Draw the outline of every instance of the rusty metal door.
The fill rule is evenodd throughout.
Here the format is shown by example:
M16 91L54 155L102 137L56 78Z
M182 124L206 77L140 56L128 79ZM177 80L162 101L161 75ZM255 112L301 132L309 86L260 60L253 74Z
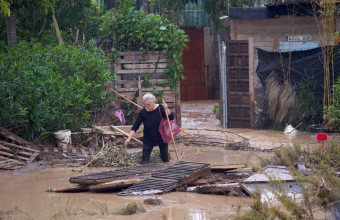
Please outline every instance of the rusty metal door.
M181 80L180 87L181 101L206 100L206 90L204 60L204 33L202 27L181 27L189 37L189 41L187 44L188 47L184 50L182 58L182 62L184 67L184 71L185 79Z
M228 113L228 128L251 128L250 115L250 108L249 85L249 60L248 45L248 41L236 40L231 40L226 42L227 85L227 99L228 105L227 109Z

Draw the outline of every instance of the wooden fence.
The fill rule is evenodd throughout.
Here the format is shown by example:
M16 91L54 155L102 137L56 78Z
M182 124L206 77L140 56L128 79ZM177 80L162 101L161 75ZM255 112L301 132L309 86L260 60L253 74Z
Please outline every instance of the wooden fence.
M116 71L117 77L114 81L114 90L131 100L137 98L135 101L142 106L141 97L145 94L148 92L154 94L154 90L160 91L164 92L162 98L166 101L171 112L175 113L177 124L178 122L180 126L180 97L178 93L176 97L175 91L171 90L168 80L161 77L161 75L164 71L167 65L166 59L164 55L158 52L150 52L146 55L144 55L140 52L121 52L115 62L114 69ZM144 78L144 76L149 76L150 86L146 88L142 86ZM137 96L138 91L142 93L142 96ZM164 87L160 85L160 84L167 85Z

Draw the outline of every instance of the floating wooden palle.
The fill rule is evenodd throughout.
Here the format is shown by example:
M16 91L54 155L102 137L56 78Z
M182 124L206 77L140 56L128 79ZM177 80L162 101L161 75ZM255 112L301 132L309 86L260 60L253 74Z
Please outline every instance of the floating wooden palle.
M148 174L167 168L167 166L166 165L158 164L144 164L146 165L142 165L134 167L130 167L116 170L112 171L108 171L97 173L80 176L78 176L70 178L69 182L72 183L76 183L80 185L94 185L121 179L125 179L129 176L135 176Z
M193 181L203 176L211 174L210 164L204 163L189 162L185 161L181 161L165 169L151 175L151 177L147 178L143 181L130 187L123 191L118 193L117 195L124 196L145 195L162 194L168 192L188 183Z

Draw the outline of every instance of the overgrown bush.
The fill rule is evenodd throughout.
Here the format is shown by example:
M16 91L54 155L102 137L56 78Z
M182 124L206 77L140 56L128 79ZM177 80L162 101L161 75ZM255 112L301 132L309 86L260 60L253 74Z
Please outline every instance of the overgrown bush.
M298 128L305 129L309 128L309 125L316 124L321 124L323 119L322 117L323 113L322 108L323 105L322 100L322 94L318 94L317 91L320 91L320 85L313 74L309 76L305 75L302 79L300 83L294 87L296 91L297 100L294 105L289 115L289 124L295 124L303 121L303 125Z
M93 114L102 108L102 102L110 98L109 96L104 93L104 85L111 77L107 70L107 59L103 56L101 51L95 47L90 45L88 49L78 48L66 45L54 47L50 46L43 47L40 43L30 43L20 42L17 49L6 47L0 53L0 126L7 128L26 139L33 140L37 137L44 134L67 128L74 130L78 129L82 126L87 126L91 124Z
M337 81L333 88L333 97L332 102L333 104L327 108L326 113L326 118L325 122L328 129L335 132L339 132L340 130L340 76L337 80Z

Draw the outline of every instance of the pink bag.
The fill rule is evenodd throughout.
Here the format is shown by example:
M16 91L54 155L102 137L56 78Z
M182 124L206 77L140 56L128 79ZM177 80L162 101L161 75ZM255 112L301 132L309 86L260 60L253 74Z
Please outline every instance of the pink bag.
M169 143L171 140L172 139L170 131L169 126L167 119L162 117L161 112L159 106L158 108L160 113L161 119L160 124L158 130L160 133L164 143ZM169 120L170 123L173 136L174 137L180 132L180 128L179 127L174 120Z
M122 110L116 110L114 113L115 116L118 117L121 123L121 125L124 125L125 123L125 119L124 114Z

